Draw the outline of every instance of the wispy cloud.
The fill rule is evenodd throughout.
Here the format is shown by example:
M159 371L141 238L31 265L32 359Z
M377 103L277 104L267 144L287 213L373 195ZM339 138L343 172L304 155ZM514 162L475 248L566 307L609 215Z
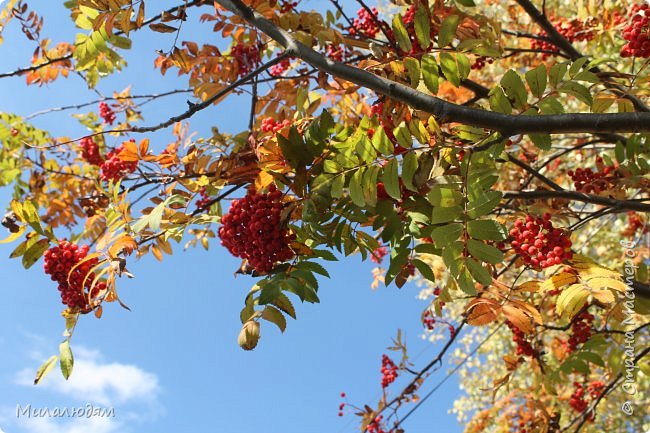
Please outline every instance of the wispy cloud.
M161 391L158 378L155 374L144 370L138 366L106 360L99 351L77 346L74 350L75 356L74 371L67 382L57 370L52 371L38 386L39 390L56 395L57 405L62 401L61 395L65 397L66 404L72 407L90 404L97 408L114 410L114 417L84 417L74 418L22 417L10 421L9 425L14 431L32 433L108 433L129 431L134 424L153 421L164 411L158 399ZM17 373L14 381L16 385L34 388L33 381L35 368L26 368ZM10 420L10 417L3 417L4 421Z
M136 401L145 402L151 402L155 400L160 390L157 376L134 365L111 362L105 362L99 352L80 347L75 349L76 356L73 373L67 382L56 370L47 376L39 386L53 392L70 396L80 401L90 402L105 405L119 405ZM16 381L18 385L33 386L33 369L24 369L17 374Z

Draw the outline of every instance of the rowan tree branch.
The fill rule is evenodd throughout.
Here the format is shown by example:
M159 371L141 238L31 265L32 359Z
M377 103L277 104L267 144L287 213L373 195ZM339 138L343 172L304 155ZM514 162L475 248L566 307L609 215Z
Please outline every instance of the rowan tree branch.
M587 194L575 191L559 190L536 190L534 191L504 191L504 198L508 199L512 198L517 199L531 200L552 198L557 199L576 201L601 205L621 209L645 212L650 212L650 203L646 203L642 201L624 200L620 200L594 195Z
M568 55L573 61L583 56L564 36L560 34L553 24L548 20L547 16L538 9L535 6L530 0L515 0L534 21L538 25L546 32L550 41ZM637 111L650 112L650 108L644 104L641 100L634 96L629 94L624 88L612 82L602 81L607 88L615 90L619 92L627 99L631 101ZM595 73L602 72L598 67L590 69Z
M335 62L307 46L295 40L290 33L280 28L239 0L215 0L218 4L240 17L283 46L290 55L301 59L318 69L407 104L413 108L433 114L442 122L457 122L501 132L505 136L518 134L545 133L552 134L578 132L602 133L621 132L650 132L650 113L629 113L595 114L580 113L537 116L509 115L467 107L447 102L388 79L380 77L364 70Z

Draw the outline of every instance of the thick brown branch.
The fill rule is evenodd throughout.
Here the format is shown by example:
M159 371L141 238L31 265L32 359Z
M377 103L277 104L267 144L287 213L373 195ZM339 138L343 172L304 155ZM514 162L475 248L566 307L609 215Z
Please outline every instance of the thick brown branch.
M572 191L535 190L537 191L508 191L504 192L504 198L509 199L521 199L526 200L547 199L549 198L576 201L601 205L614 208L646 212L650 212L650 203L646 203L642 201L620 200Z
M280 28L249 7L240 0L215 0L218 4L231 11L262 31L281 45L293 56L300 58L318 69L407 104L413 108L433 114L443 122L457 122L502 132L504 136L519 134L587 132L596 133L623 132L650 132L650 113L588 114L584 113L538 116L527 116L509 115L472 108L450 103L395 82L354 67L334 62L312 49L296 41L290 33Z

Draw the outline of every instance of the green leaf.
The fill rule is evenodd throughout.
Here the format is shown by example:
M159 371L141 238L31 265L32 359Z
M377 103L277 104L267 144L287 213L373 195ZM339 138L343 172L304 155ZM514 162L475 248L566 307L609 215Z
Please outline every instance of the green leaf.
M411 191L418 192L417 187L413 183L413 178L418 167L418 161L417 156L414 152L410 152L405 155L403 159L402 170L402 178L403 182L407 189Z
M562 114L566 112L562 104L554 97L547 96L543 99L538 104L542 114L547 115L558 114Z
M569 94L591 107L593 103L593 99L591 94L589 90L583 85L573 81L569 81L562 84L558 89L559 92Z
M496 248L492 246L476 240L470 239L468 242L468 250L472 256L486 262L493 264L497 264L503 261L504 256L502 252Z
M539 149L543 150L547 150L551 149L552 143L551 136L548 134L528 134L531 140Z
M280 310L274 307L270 306L266 306L262 312L261 317L266 320L274 324L283 332L285 331L287 324L286 319Z
M361 168L354 172L349 184L350 196L354 204L360 207L364 207L366 204L362 186L362 179L364 170Z
M556 88L563 79L567 71L568 67L566 63L556 63L550 68L549 75L549 82L552 87Z
M398 44L401 49L406 52L410 52L412 49L412 45L407 31L402 20L402 15L396 14L392 22L392 28Z
M411 88L417 88L419 84L420 80L421 71L420 70L420 64L418 60L414 58L410 57L406 57L404 61L405 66L411 83Z
M432 206L437 207L451 207L461 202L462 198L461 192L451 185L434 185L427 195L427 199Z
M461 78L458 66L455 57L445 51L440 54L440 63L443 74L450 83L456 87L460 87Z
M483 240L491 240L500 241L506 239L507 235L504 227L496 221L492 220L470 220L467 226L469 235L474 239Z
M434 229L431 234L431 238L435 243L438 248L443 248L452 243L458 240L460 236L463 231L463 225L460 223L452 223Z
M497 86L490 90L489 95L489 101L490 107L493 111L506 114L512 114L512 106L502 87Z
M413 143L411 132L405 122L401 122L394 130L393 132L399 144L403 147L407 148L411 148Z
M281 292L271 303L283 312L296 320L296 312L294 307L292 303L288 297Z
M435 59L432 55L424 55L421 60L421 68L423 80L425 85L430 92L435 95L439 89L439 68L437 63Z
M148 224L151 229L155 231L159 231L160 225L165 207L165 202L161 202L151 211L148 217Z
M449 15L443 22L440 28L438 36L438 44L439 48L443 48L450 44L456 36L456 30L458 26L461 18L457 15Z
M383 127L379 126L375 131L372 139L372 143L377 150L384 155L392 155L394 152L394 147L390 140L389 140Z
M432 212L432 216L430 222L432 224L439 224L453 221L459 218L463 213L463 208L459 206L454 206L450 207L434 207Z
M34 380L34 385L37 385L55 366L58 359L57 355L53 355L39 367Z
M462 53L456 53L455 57L457 62L458 68L459 73L461 80L467 79L471 70L471 64L468 57Z
M497 191L487 191L475 197L470 196L468 207L468 216L474 219L490 213L499 203L502 197L501 193Z
M366 203L373 207L377 203L377 180L380 169L380 167L376 166L370 166L366 171L363 177L362 184L363 192Z
M539 98L541 98L544 93L546 87L547 81L547 73L546 66L542 63L534 69L530 70L525 73L525 78L530 88L533 95Z
M45 238L39 240L28 248L25 252L22 259L22 263L25 269L28 269L35 264L49 247L51 242Z
M401 191L399 182L398 167L398 163L395 159L391 159L388 163L384 168L382 177L381 178L387 193L392 199L399 200L401 197Z
M458 277L457 281L460 289L464 292L471 296L477 295L476 289L474 284L474 280L471 274L466 267L464 268Z
M573 79L580 71L583 67L589 60L590 59L586 57L582 57L580 58L575 60L571 65L569 69L569 77Z
M59 349L60 365L63 377L67 380L70 376L72 372L74 364L74 358L69 344L69 340L66 340L60 344Z
M460 261L464 248L463 242L457 241L444 248L442 255L443 259L449 270L452 275L457 277L460 272Z
M473 0L455 0L455 2L461 5L469 7L473 7L476 6L476 5Z
M343 192L345 180L345 174L335 174L331 179L331 187L330 194L332 198L340 198L343 196Z
M480 264L476 261L470 258L466 259L466 265L473 278L480 283L486 286L492 284L492 277L488 271Z
M415 29L415 33L419 44L422 48L426 50L429 46L431 42L430 37L430 19L424 7L421 4L416 12L414 21Z
M305 270L312 272L317 273L326 277L329 278L330 276L327 270L321 265L319 263L306 261L301 261L294 266L298 269Z
M435 282L436 280L435 276L430 266L428 265L424 262L418 259L412 259L411 261L424 278L432 282Z
M514 70L508 70L501 79L500 83L507 95L513 102L515 107L519 109L524 109L527 104L527 91L521 78Z

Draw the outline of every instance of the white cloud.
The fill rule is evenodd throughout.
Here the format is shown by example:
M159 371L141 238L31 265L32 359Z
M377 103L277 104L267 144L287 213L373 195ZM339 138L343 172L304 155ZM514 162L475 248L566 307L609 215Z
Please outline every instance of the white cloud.
M48 390L73 397L80 401L108 406L136 402L154 402L160 390L157 376L134 365L113 362L109 363L103 362L100 353L79 346L75 351L75 361L73 373L67 382L56 369L43 380L39 386ZM17 374L17 383L21 385L32 386L34 369L25 369Z
M123 433L131 430L128 426L154 420L164 411L158 399L161 390L157 376L135 365L106 361L100 352L76 345L74 349L75 360L73 373L67 382L56 368L37 387L58 395L57 407L63 408L85 407L90 403L95 409L114 410L114 417L67 418L23 417L11 421L11 429L23 433L109 433L118 432ZM33 388L34 366L20 371L15 377L15 384ZM61 396L65 396L66 403L61 402ZM39 361L45 358L41 355Z

